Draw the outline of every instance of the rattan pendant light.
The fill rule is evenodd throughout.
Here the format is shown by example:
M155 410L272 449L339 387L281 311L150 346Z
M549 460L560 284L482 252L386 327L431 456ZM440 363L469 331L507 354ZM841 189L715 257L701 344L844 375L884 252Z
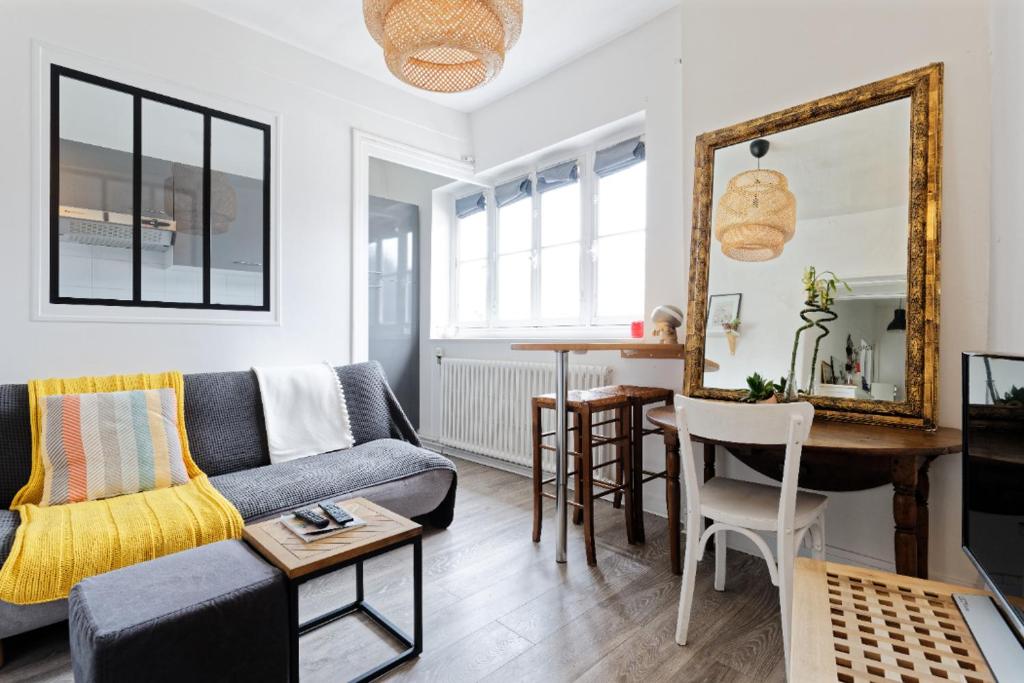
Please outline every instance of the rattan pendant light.
M501 71L506 53L515 43L519 36L522 22L522 0L363 0L364 17L371 36L383 49L388 68L400 80L424 90L449 93L469 90L489 82Z
M760 168L760 159L768 152L769 144L768 140L758 139L750 144L751 154L758 159L758 168L738 174L729 181L726 191L719 201L715 223L715 236L721 243L723 252L727 257L741 261L764 261L774 259L782 253L784 246L795 234L796 222L796 199L789 190L787 178L781 172Z

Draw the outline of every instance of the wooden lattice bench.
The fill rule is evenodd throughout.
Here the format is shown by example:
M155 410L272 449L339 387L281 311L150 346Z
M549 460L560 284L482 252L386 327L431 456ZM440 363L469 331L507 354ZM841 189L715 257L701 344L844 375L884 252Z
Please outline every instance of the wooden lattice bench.
M951 593L985 594L977 589L908 577L886 572L800 558L795 569L791 674L794 682L946 683L995 683L995 679L952 598Z

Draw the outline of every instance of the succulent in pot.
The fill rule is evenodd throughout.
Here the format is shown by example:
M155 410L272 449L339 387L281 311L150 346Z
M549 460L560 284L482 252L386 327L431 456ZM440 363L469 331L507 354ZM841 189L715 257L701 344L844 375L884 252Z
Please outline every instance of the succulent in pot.
M782 377L778 383L766 379L756 372L746 378L747 386L747 394L741 398L741 401L749 403L774 403L778 402L778 397L785 394L786 379Z

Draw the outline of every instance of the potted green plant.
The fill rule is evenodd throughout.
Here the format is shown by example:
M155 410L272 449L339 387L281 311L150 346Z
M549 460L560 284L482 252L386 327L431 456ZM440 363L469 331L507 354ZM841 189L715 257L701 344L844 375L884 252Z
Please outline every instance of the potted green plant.
M785 378L780 378L780 382L776 383L766 379L756 372L746 378L747 388L747 392L740 400L749 403L777 403L784 394L785 390L786 382Z

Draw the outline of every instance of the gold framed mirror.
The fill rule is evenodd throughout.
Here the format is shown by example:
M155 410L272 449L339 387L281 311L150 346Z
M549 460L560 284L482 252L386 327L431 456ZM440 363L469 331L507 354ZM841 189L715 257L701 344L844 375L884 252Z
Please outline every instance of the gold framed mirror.
M815 406L819 416L838 420L934 429L937 398L941 186L942 63L935 64L699 136L696 141L684 393L695 397L738 400L747 397L747 378L755 372L781 385L784 380ZM714 374L703 372L705 358L715 359L721 368ZM807 267L816 268L809 290L804 280Z

